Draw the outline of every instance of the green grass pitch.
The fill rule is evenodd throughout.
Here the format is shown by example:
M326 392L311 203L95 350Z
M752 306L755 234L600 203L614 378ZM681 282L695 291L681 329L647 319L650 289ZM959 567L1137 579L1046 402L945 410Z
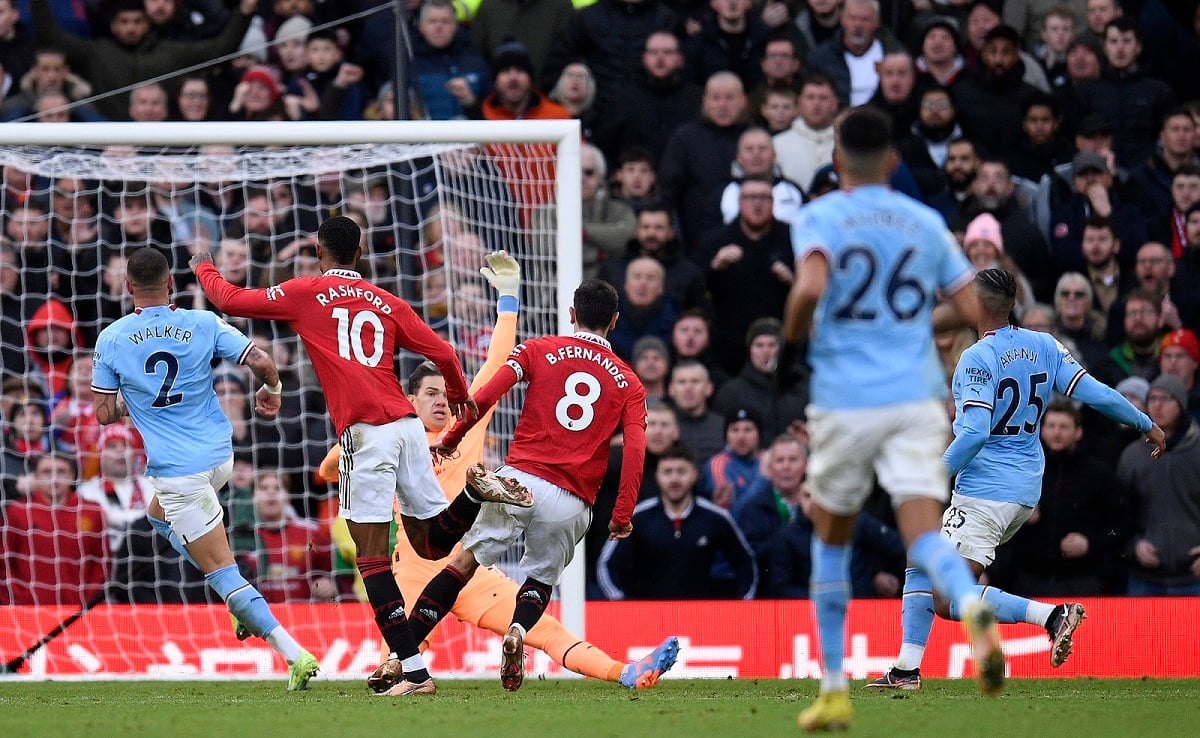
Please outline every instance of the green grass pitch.
M242 738L366 736L373 738L408 736L423 738L548 738L587 736L685 738L715 736L753 737L801 735L795 716L816 694L815 680L663 680L656 689L634 692L600 682L567 680L528 681L519 692L507 694L496 681L440 681L437 697L383 698L372 696L361 682L322 682L318 677L307 692L287 693L283 682L0 682L0 731L5 736L114 736L143 738L199 736ZM981 698L971 680L927 681L921 693L866 694L855 681L853 735L897 738L1001 736L1087 737L1134 736L1141 738L1200 735L1200 680L1012 680L998 699Z

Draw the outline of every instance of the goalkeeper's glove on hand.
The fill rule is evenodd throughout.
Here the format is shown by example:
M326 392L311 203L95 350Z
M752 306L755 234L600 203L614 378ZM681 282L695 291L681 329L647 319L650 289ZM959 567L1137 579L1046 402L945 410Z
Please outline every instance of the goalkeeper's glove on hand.
M496 251L486 255L487 266L482 267L480 271L487 280L499 293L501 297L518 297L520 286L520 269L517 261L505 251Z

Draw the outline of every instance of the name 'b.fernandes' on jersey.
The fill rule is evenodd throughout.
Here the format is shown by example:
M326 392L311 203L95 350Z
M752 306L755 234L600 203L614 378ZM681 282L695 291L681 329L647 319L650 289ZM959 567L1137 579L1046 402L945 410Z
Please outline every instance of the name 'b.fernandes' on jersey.
M952 384L956 412L953 426L955 438L943 456L951 474L956 474L955 491L963 495L1033 507L1040 499L1045 459L1040 437L1041 421L1055 391L1094 407L1112 419L1148 432L1152 421L1116 392L1091 377L1060 342L1050 334L1010 326L989 332L963 352L956 367Z
M620 525L629 524L641 482L645 452L646 402L645 389L629 365L616 356L607 340L584 331L573 335L535 338L516 346L502 369L475 396L481 414L491 407L518 381L529 385L505 463L557 485L593 506L608 462L611 437L619 430L624 433L623 454L618 497L611 520ZM456 445L475 421L456 424L446 438L447 445Z
M401 348L423 355L435 363L446 381L447 399L458 404L467 400L467 387L460 364L452 347L433 332L404 300L364 280L356 270L332 269L320 276L296 278L267 289L242 289L224 280L212 263L204 262L197 267L196 276L213 305L227 313L253 318L286 321L302 340L326 398L331 419L339 436L351 424L383 425L415 413L394 372L393 358Z
M818 409L851 409L886 406L946 397L944 376L933 342L931 315L938 290L948 296L968 286L974 273L939 213L882 185L867 185L828 194L802 209L792 228L792 243L798 263L815 250L825 255L829 264L829 281L816 307L808 355L812 367L811 402Z
M100 333L95 347L92 391L100 396L121 393L130 416L143 439L147 455L147 475L158 477L177 477L203 472L221 465L232 457L232 426L221 410L213 385L212 360L217 356L240 364L254 345L247 337L211 312L175 308L172 304L138 309L112 323Z

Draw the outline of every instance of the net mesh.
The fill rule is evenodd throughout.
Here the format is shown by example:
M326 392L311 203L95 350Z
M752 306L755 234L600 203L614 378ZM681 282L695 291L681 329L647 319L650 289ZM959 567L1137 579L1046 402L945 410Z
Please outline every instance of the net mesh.
M97 425L90 390L90 352L101 329L133 309L124 285L126 256L148 244L166 253L173 277L172 301L183 308L209 308L187 264L192 254L209 250L226 279L247 287L266 287L318 271L314 247L317 224L335 213L353 218L363 227L363 276L405 299L458 350L469 381L484 362L495 317L495 295L478 271L487 250L506 249L521 262L523 289L518 338L558 333L553 205L555 145L478 143L236 148L201 144L185 148L16 146L1 148L3 239L0 243L4 416L4 567L0 595L4 603L73 609L89 601L162 605L146 629L163 626L173 604L217 601L199 573L178 558L143 518L150 495L138 439ZM280 417L270 422L253 415L253 379L243 367L216 366L218 398L234 426L235 476L222 495L231 542L240 563L272 600L295 602L357 599L352 567L324 531L298 555L286 541L265 534L254 501L255 490L277 484L290 491L289 516L328 531L335 489L313 475L335 438L318 384L299 341L283 323L227 318L273 354L286 385ZM75 457L78 494L100 507L47 505L32 461L49 449ZM510 394L494 416L485 464L499 466L516 420L521 397ZM421 357L397 356L398 375L404 379ZM500 567L518 577L519 546ZM309 569L328 574L333 592L315 584ZM17 636L6 650L37 638L38 627ZM87 641L90 620L73 625L76 640Z

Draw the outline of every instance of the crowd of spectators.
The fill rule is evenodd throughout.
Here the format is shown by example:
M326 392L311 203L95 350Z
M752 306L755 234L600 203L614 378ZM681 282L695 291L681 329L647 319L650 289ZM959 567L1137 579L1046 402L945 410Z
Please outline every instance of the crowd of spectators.
M411 117L435 120L579 119L582 126L583 268L618 287L621 315L611 341L648 387L648 451L634 537L621 542L587 539L590 597L805 597L809 578L804 380L782 389L774 380L781 347L779 318L794 275L788 223L806 203L838 187L832 160L834 119L847 106L875 105L891 115L898 158L891 185L938 210L977 268L1001 266L1019 277L1018 323L1052 333L1095 375L1144 408L1168 433L1168 452L1155 464L1131 432L1061 400L1045 410L1047 469L1042 504L988 572L996 583L1021 594L1200 594L1200 143L1200 3L1151 0L624 0L428 0L407 3ZM51 181L5 165L0 196L0 349L3 355L3 564L0 603L83 602L107 585L113 601L203 600L202 581L152 535L142 516L148 490L135 429L97 426L92 411L89 350L100 328L132 308L123 289L123 259L138 245L161 247L172 263L178 305L208 308L185 267L191 253L208 248L227 279L263 288L317 270L312 234L323 216L346 213L364 225L365 274L420 304L434 329L455 335L469 370L486 354L488 330L458 331L455 315L489 322L491 298L468 280L491 243L454 212L424 218L396 203L392 172L329 172L304 181L264 181L247 188L148 182L136 188L61 176ZM390 3L304 0L0 0L0 116L9 121L261 121L390 119L395 114ZM218 371L215 389L234 430L236 473L226 493L228 525L239 562L273 600L351 597L353 582L341 577L327 506L332 490L310 476L331 440L323 401L299 344L268 322L236 322L274 355L289 390L278 421L253 416L248 374L237 366ZM854 533L854 591L860 597L897 597L905 563L887 500L878 494ZM561 228L547 186L513 181L522 148L467 163L498 176L486 197L512 206L491 219ZM939 357L948 374L974 334L958 331L937 335ZM615 498L615 470L596 501L600 521ZM417 182L414 195L428 195L437 183Z

